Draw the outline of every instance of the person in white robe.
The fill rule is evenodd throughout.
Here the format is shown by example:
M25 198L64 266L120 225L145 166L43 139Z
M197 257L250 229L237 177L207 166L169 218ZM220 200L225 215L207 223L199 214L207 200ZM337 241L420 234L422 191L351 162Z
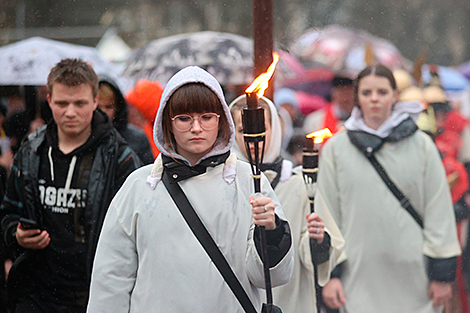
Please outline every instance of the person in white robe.
M265 97L260 97L259 104L264 108L265 116L266 141L264 159L261 168L273 187L284 211L291 227L295 253L294 260L294 273L289 283L273 289L274 303L280 307L284 313L295 313L299 312L310 313L317 312L314 276L314 262L317 266L318 282L322 287L329 280L330 274L341 254L344 245L344 241L330 213L321 218L318 214L310 213L310 203L307 194L307 189L300 171L294 171L292 162L280 157L282 140L280 119L276 107L272 101ZM239 159L248 162L247 154L244 144L241 111L246 105L246 96L242 95L235 99L229 106L235 124L236 140L232 149Z
M263 263L260 256L259 226L265 226L268 242L271 282L274 287L288 282L293 272L293 250L290 229L278 200L266 177L262 175L261 188L264 196L256 199L250 196L255 192L250 165L239 161L230 151L234 138L234 127L221 87L214 77L199 67L188 67L175 74L167 84L163 93L154 128L154 136L156 144L161 153L154 163L132 173L111 203L102 229L94 263L88 309L89 313L108 312L163 312L167 313L196 312L245 312L228 285L183 218L161 179L164 174L174 183L179 185L216 243L243 287L256 310L261 311L262 303L262 290L265 286Z
M346 130L334 135L323 147L321 152L315 210L319 213L326 208L333 215L345 239L345 250L348 258L335 269L331 279L323 289L323 297L328 306L350 313L401 312L428 313L442 311L442 306L451 298L451 283L455 278L457 256L461 253L457 237L456 226L450 193L443 166L436 148L430 137L418 129L414 122L422 109L421 102L397 102L398 96L393 75L389 69L381 65L368 66L360 73L355 82L356 107L345 124ZM409 200L423 223L423 228L400 203L384 182L364 153L373 154L385 170L391 180Z

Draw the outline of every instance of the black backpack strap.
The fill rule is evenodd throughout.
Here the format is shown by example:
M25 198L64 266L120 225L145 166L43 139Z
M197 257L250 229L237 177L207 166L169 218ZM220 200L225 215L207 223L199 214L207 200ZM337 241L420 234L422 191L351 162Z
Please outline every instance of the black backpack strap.
M379 175L381 177L385 184L399 201L401 205L413 218L418 224L422 228L424 228L423 220L414 208L409 200L393 182L392 182L387 173L380 163L377 160L373 154L366 153L366 156L374 167Z
M186 222L206 252L210 257L243 308L246 313L255 313L257 312L243 287L220 250L208 231L197 214L179 185L175 183L170 182L169 178L165 170L162 176L162 180L171 197L175 203Z

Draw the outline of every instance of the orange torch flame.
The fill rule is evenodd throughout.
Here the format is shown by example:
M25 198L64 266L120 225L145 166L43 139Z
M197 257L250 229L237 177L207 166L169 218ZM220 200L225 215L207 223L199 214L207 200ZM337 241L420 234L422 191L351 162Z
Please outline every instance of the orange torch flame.
M324 140L325 139L331 137L332 135L331 131L327 128L325 128L318 131L310 133L311 134L306 135L306 137L310 139L313 138L313 140L315 144L319 144L323 142Z
M268 68L267 72L260 74L253 82L245 91L247 93L251 93L249 94L256 92L256 93L258 97L259 98L263 96L265 90L269 87L268 83L272 76L275 70L276 64L278 63L279 59L279 55L276 51L274 54L273 52L273 61Z

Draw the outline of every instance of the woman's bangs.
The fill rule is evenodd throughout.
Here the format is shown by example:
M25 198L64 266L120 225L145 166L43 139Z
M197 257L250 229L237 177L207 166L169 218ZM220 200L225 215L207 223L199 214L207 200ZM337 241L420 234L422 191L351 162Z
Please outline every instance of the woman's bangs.
M215 93L206 86L202 84L195 84L188 84L181 87L171 96L170 107L171 116L175 116L179 114L213 112L218 113L222 113L222 107L220 101Z

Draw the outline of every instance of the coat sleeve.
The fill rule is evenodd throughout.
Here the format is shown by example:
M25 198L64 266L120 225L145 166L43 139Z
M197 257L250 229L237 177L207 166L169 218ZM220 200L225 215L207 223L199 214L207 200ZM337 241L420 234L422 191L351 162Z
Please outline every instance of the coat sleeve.
M265 288L263 263L257 251L254 239L254 234L255 224L252 224L248 239L248 246L246 260L246 270L249 279L253 285L259 288ZM272 287L282 285L288 282L292 276L294 264L294 254L292 240L290 240L290 246L287 250L284 257L280 260L278 264L270 268L271 280ZM275 212L279 219L286 221L286 218L283 212L278 199L265 176L262 174L261 188L264 195L272 199L275 206Z
M340 230L341 218L339 195L339 189L336 178L337 177L333 151L334 145L334 137L323 147L319 165L319 171L317 183L317 191L315 197L315 212L321 216L325 224L325 231L330 235L330 257L329 261L321 264L317 267L318 272L319 284L324 285L329 279L330 274L337 264L346 260L346 254L344 250L344 239Z
M7 246L11 247L17 243L15 236L19 218L21 214L20 211L24 206L19 193L19 178L20 172L17 166L16 159L15 157L15 163L13 164L11 172L8 179L7 184L6 192L0 207L0 213L2 230L4 238L3 238L7 245Z
M453 210L451 196L448 183L447 182L443 165L438 153L437 149L430 139L425 138L425 156L426 160L423 179L424 185L423 189L424 195L424 211L423 215L424 229L424 237L423 254L429 257L441 259L454 257L459 255L461 251L457 236L455 216Z
M129 146L121 141L119 141L117 165L116 169L115 178L115 188L114 192L115 194L125 181L131 172L132 173L136 169L142 166L142 163L136 152Z
M300 235L298 251L295 252L299 254L300 261L303 267L307 268L313 275L314 271L313 263L312 258L310 246L310 239L308 231L306 216L310 213L310 203L307 194L307 190L305 185L301 186L302 190L301 196L301 200L299 200L300 206L300 211L302 215L300 228Z
M330 244L329 257L328 261L321 264L317 265L318 281L319 285L324 286L329 280L331 272L333 271L337 264L343 262L346 258L346 254L344 251L344 244L345 242L341 232L338 227L334 219L331 214L325 206L317 213L323 218L325 225L325 231L330 237Z
M125 312L129 312L131 294L135 283L138 264L138 260L135 241L135 224L137 219L137 215L131 216L132 222L124 224L119 213L119 209L115 206L113 201L106 216L96 252L93 269L90 292L90 297L88 305L87 312L99 313L100 312L111 312L116 313ZM129 230L123 225L132 225Z

